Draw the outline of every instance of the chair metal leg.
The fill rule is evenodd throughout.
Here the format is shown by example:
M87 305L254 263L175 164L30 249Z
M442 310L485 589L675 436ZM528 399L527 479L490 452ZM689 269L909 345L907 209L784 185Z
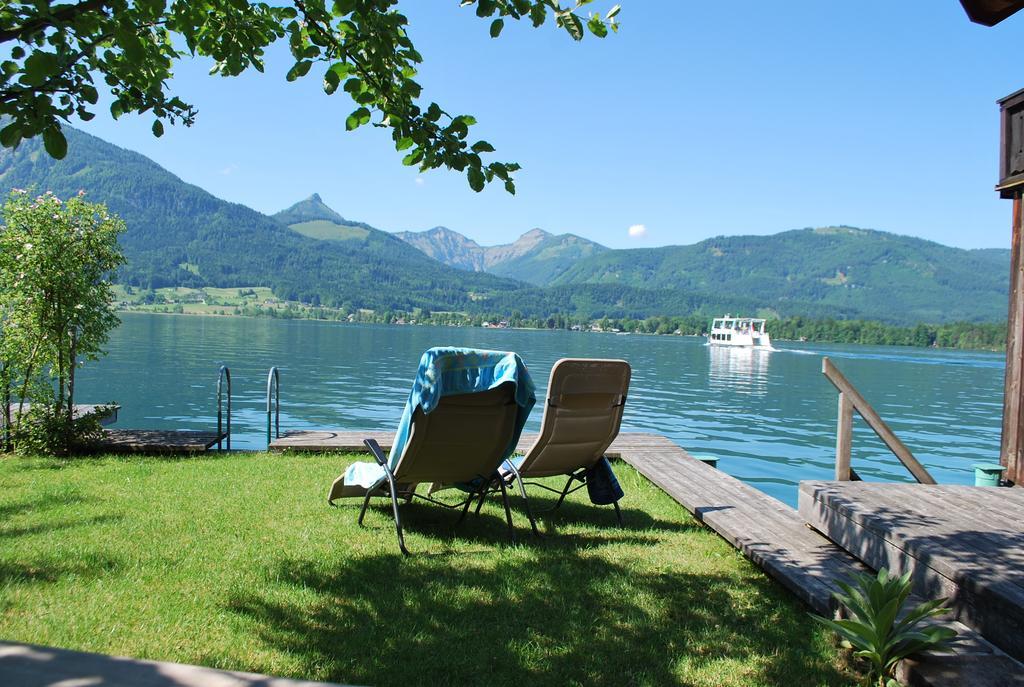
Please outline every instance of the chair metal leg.
M568 494L571 486L576 477L575 475L571 475L559 497L559 498L552 510L558 509Z
M614 501L613 504L618 522L618 524L620 527L624 526L623 518L620 507L618 501Z
M462 523L466 516L473 502L474 498L476 494L472 492L466 499L465 504L461 513L456 523L456 527L457 526Z
M525 509L530 523L533 534L538 537L542 536L537 526L536 521L533 515L529 499L526 491L525 484L517 468L509 462L508 464L515 477L519 491L523 499L525 505Z
M368 507L372 492L372 490L368 490L364 499L357 523L361 526L363 525L364 516Z
M489 492L489 487L484 487L480 493L478 502L475 511L475 515L479 516L486 497Z
M411 554L405 546L403 532L400 519L398 500L393 481L389 483L393 510L396 530L399 546L403 556L410 556Z
M364 443L371 452L376 461L384 470L387 481L392 504L396 530L399 546L403 556L409 556L411 555L404 543L404 537L401 524L398 503L397 485L393 474L378 443L372 439L365 439ZM368 493L366 501L370 498ZM364 501L364 510L366 504Z
M504 508L509 531L510 540L514 542L515 540L515 535L508 495L504 480L499 474L497 477L498 484L501 491Z

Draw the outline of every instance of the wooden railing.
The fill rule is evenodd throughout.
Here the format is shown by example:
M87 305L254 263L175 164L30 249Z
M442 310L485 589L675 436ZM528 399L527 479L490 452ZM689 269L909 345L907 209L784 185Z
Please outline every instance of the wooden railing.
M934 479L894 433L873 408L827 357L822 359L822 373L839 391L835 479L841 481L860 480L851 466L852 426L854 410L858 413L919 483L926 484L936 484Z

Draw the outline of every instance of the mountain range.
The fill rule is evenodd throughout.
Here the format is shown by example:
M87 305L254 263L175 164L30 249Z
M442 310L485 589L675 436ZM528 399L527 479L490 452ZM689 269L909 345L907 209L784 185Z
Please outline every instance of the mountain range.
M218 198L182 180L145 157L67 127L69 151L65 160L52 160L37 141L25 141L15 150L0 150L0 186L51 190L64 198L86 189L88 199L104 202L129 225L121 241L129 262L119 275L121 282L143 288L166 286L270 286L280 298L349 308L454 310L503 316L516 310L530 317L561 313L580 317L720 314L727 310L771 315L877 319L890 322L998 321L1006 317L1009 250L962 250L907 236L843 226L794 230L770 236L716 237L691 245L616 251L579 236L532 229L510 244L488 247L446 227L393 234L342 216L315 194L272 216Z
M609 250L600 244L572 234L553 235L537 227L523 234L514 243L485 247L455 231L440 226L423 232L400 232L395 235L440 262L466 270L483 271L524 281L539 286L551 284L560 277L577 261Z

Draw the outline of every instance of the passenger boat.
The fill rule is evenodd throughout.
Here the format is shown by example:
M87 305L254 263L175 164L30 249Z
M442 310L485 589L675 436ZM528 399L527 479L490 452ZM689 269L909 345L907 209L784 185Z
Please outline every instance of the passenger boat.
M707 340L709 345L768 349L772 348L769 334L765 331L766 319L735 317L727 315L723 317L714 319Z

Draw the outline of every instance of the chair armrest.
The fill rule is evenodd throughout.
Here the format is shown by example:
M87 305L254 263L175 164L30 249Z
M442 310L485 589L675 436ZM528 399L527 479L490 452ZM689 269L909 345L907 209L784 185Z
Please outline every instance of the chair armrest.
M378 464L384 468L387 464L386 457L383 450L375 439L370 438L368 439L364 439L364 444L369 450Z

